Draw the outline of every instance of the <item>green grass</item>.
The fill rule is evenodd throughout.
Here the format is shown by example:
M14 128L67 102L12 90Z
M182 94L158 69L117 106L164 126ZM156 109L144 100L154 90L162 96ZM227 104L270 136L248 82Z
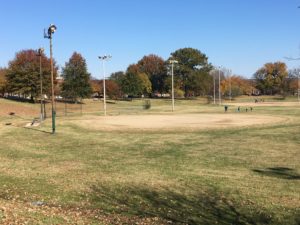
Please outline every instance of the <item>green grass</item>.
M100 223L95 216L104 224L132 224L146 218L145 223L166 224L170 221L177 224L300 224L300 137L300 107L261 107L252 112L258 115L274 115L293 118L291 122L241 128L190 131L186 130L162 131L97 131L81 127L69 121L81 120L78 116L58 118L57 133L53 135L42 131L50 131L50 120L36 130L23 128L19 126L3 126L4 122L12 118L0 117L0 175L0 204L11 204L15 202L25 206L34 201L42 201L57 214L48 217L42 208L37 207L25 213L17 207L15 211L16 215L31 221L38 221L42 224L50 224L75 223L71 212L78 208L82 214L74 219L82 218L80 224ZM162 109L163 113L170 113L169 101L154 100L150 110L143 110L140 102L120 102L109 106L113 113L128 114L157 114ZM193 100L176 102L177 113L214 113L223 112L223 108L203 104ZM20 125L24 120L16 118L13 122ZM0 210L0 221L4 219L5 212Z

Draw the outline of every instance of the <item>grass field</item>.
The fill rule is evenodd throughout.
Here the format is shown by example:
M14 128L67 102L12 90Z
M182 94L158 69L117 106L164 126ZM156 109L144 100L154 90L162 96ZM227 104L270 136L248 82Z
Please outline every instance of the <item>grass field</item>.
M51 135L51 120L47 119L40 127L24 128L25 124L39 115L39 106L0 99L0 223L7 224L194 224L300 224L300 105L275 100L278 104L253 104L253 99L243 98L233 102L225 116L223 107L206 104L205 100L185 100L176 101L176 111L172 114L169 100L151 100L152 105L150 110L143 110L143 101L136 100L131 102L121 101L108 104L108 118L103 117L102 106L99 101L86 101L81 111L79 105L69 106L69 112L65 117L62 103L57 120L57 134ZM144 126L148 118L150 124L154 124L149 118L155 120L156 116L164 116L160 126ZM128 124L120 124L122 118L130 118ZM243 110L239 113L235 110L240 103ZM15 116L8 116L9 111L15 111ZM244 111L252 106L254 111ZM133 121L140 126L130 126ZM220 117L222 122L211 119ZM214 126L202 126L211 122ZM177 126L170 126L176 122Z

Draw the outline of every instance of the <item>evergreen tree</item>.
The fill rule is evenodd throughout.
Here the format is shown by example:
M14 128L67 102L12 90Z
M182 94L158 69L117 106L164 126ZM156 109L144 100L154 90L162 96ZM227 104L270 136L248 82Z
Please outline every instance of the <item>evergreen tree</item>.
M208 57L197 49L189 48L182 48L184 49L179 49L172 53L171 54L171 59L174 59L178 61L178 65L175 66L174 71L174 75L179 76L182 84L182 88L184 92L186 97L189 95L197 95L209 92L208 91L208 86L212 86L211 85L213 81L209 74L210 70L211 72L212 67L210 63L208 63Z
M65 98L75 101L79 98L83 99L81 98L89 97L92 92L92 89L90 83L90 75L87 70L87 67L86 62L82 55L76 52L75 51L63 69L62 74L64 81L62 87L62 96Z

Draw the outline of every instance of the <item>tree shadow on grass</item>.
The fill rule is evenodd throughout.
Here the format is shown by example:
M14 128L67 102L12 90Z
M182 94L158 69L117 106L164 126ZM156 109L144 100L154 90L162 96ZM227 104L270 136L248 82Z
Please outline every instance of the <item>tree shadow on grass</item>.
M278 178L292 180L300 180L300 174L297 173L294 169L283 167L271 167L273 168L259 169L253 169L254 172L259 173L266 176L276 177Z
M271 223L271 216L264 213L260 210L256 210L252 203L250 203L246 206L237 205L230 200L223 196L218 195L216 192L206 193L199 191L193 191L193 194L185 194L166 189L160 190L156 190L146 187L126 187L112 188L101 186L93 186L92 189L91 203L96 207L100 207L106 211L113 214L126 214L129 216L136 216L146 218L159 218L167 223L176 224L188 224L192 225L201 224L221 224L226 225L233 224L237 225L252 224L267 224Z

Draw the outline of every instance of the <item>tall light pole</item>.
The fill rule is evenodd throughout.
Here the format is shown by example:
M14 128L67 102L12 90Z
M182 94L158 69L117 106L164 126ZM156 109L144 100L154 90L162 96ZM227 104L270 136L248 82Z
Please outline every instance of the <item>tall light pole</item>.
M230 88L229 92L230 98L230 103L232 99L232 93L231 80L231 72L233 71L229 70L228 73L229 71L229 88Z
M44 120L44 116L43 99L43 85L42 68L42 57L44 50L43 48L39 48L37 51L37 56L39 56L40 70L40 104L41 102L40 121L42 122Z
M105 77L106 76L105 73L105 64L104 62L109 60L112 56L110 55L106 55L102 56L98 56L98 58L102 61L103 77L103 102L104 112L104 116L106 116L106 92Z
M171 74L172 78L171 78L172 94L172 112L174 112L175 107L174 92L174 64L178 63L178 61L176 60L171 60L169 61L171 65Z
M52 95L51 99L52 117L52 134L54 134L56 129L55 124L56 110L55 112L54 103L55 99L54 92L54 82L53 65L53 60L52 43L52 36L55 32L57 28L54 24L50 24L49 29L48 27L47 35L44 31L44 38L48 38L50 41L50 56L51 74L51 91Z
M300 83L299 85L300 81L300 70L298 73L297 85L298 89L297 88L298 99L299 104L300 102Z
M214 101L214 106L216 103L216 99L215 96L216 98L215 93L216 86L215 83L215 72L216 72L214 69L213 76L213 87L214 91L213 95Z
M220 66L218 67L219 73L219 105L221 105L221 89L220 80L221 80L220 77L221 70L220 72L221 67Z

